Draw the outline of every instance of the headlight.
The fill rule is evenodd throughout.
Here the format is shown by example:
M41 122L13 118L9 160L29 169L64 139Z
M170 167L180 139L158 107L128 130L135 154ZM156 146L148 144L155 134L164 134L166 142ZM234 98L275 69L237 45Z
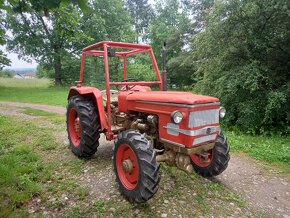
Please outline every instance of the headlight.
M224 107L220 107L219 114L220 118L224 118L226 113L226 111Z
M179 111L174 111L173 113L172 111L171 117L172 121L176 124L178 124L182 121L183 117L183 114Z

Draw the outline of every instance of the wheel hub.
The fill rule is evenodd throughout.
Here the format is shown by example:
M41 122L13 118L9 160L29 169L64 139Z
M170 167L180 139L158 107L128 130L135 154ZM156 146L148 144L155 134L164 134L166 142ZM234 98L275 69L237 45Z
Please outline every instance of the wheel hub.
M209 159L210 153L206 152L203 152L200 154L199 155L201 162L208 163L210 162L210 157Z
M133 164L131 160L129 159L127 159L123 161L122 164L123 170L127 173L129 173L133 171Z
M202 167L208 167L211 163L213 159L213 149L209 149L211 150L204 151L204 150L199 153L195 153L191 155L190 154L191 159L197 166Z

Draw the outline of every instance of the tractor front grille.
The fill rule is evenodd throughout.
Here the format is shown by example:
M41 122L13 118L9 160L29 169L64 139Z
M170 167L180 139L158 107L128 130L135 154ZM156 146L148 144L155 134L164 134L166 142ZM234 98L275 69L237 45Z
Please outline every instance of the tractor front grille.
M208 109L210 110L206 110L196 111L190 112L189 120L189 124L188 127L191 128L202 126L204 126L212 124L219 123L219 109Z

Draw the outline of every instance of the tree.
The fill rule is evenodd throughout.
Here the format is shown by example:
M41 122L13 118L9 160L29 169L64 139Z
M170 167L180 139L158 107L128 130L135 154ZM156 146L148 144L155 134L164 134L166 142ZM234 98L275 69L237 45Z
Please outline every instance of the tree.
M285 133L289 133L290 111L285 108L289 108L290 96L290 17L289 11L290 7L290 1L270 0L233 0L224 2L222 1L216 3L212 11L208 13L206 29L193 38L192 45L193 48L191 53L192 61L197 68L193 75L194 78L199 78L195 88L198 91L207 94L214 95L221 98L228 111L227 122L232 125L236 125L243 129L257 133L261 133L273 128L277 128Z
M1 70L0 73L0 77L12 78L14 76L15 72L11 70L7 69L3 70Z
M1 0L0 3L0 10L1 8L0 14L1 18L0 19L0 45L4 45L6 43L5 36L5 22L3 18L5 14L3 11L10 12L11 12L13 9L16 13L17 11L21 13L26 12L26 10L30 11L28 7L26 7L27 2L29 2L33 8L33 9L37 11L41 11L41 9L48 18L49 14L49 10L56 8L60 6L60 4L69 5L67 4L72 3L78 5L82 10L86 11L88 10L87 1L88 0L69 0L71 1L63 0L33 0L29 1L5 0L7 1ZM5 66L9 66L11 61L8 59L6 54L1 50L0 53L0 69L1 69Z
M81 49L95 41L108 40L115 40L126 34L130 35L130 30L129 21L123 21L127 18L127 14L123 6L123 4L116 0L105 1L107 2L96 0L90 4L91 8L89 13L84 14L75 6L60 3L59 7L50 9L48 18L44 12L34 5L34 1L22 1L21 4L11 4L13 11L8 13L6 17L6 28L11 30L13 36L7 42L8 49L17 53L24 59L31 57L35 58L37 62L41 63L48 70L53 67L55 74L55 85L61 85L64 79L63 75L70 76L66 73L62 74L64 69L72 69L63 66L63 61L66 60L65 63L71 63L68 59L75 60L77 55L81 54ZM121 13L124 17L119 17Z
M3 46L6 42L5 32L4 23L5 23L3 18L4 14L4 12L2 11L0 11L0 45ZM7 58L7 56L2 50L1 48L0 53L0 70L2 70L4 66L10 66L11 61Z
M161 0L156 3L156 15L154 19L150 22L148 29L148 37L154 49L159 66L161 66L161 52L164 41L167 45L168 77L171 83L182 87L193 84L190 76L192 72L188 70L183 61L186 56L185 52L183 53L184 49L185 45L189 42L187 37L191 31L190 25L191 24L186 11L183 4L178 0L169 0L167 1ZM181 59L179 57L182 53L184 54Z
M148 4L148 0L126 0L126 5L130 13L132 20L132 24L134 28L136 35L136 37L135 42L138 43L140 38L143 40L146 38L145 33L145 28L148 27L150 21L154 16L154 12L150 4Z
M23 9L18 5L13 5L13 9L18 12L8 12L6 18L6 27L11 31L13 36L7 41L7 48L11 51L18 53L22 58L27 60L27 56L33 57L37 62L46 64L54 67L55 75L55 85L62 85L62 79L61 75L62 67L62 57L69 54L74 48L73 43L77 40L85 40L90 41L89 37L79 30L79 25L78 21L81 17L80 12L73 6L66 7L62 6L56 9L52 9L50 15L47 19L43 13L33 9L33 5L28 2L23 5Z

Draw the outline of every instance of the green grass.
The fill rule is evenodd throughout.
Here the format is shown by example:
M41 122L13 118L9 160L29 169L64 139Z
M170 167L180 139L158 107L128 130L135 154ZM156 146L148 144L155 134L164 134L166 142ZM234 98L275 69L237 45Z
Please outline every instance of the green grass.
M0 81L0 87L13 88L41 88L48 87L52 85L52 82L48 79L24 79L6 78L2 78L1 76Z
M37 103L53 105L60 105L65 106L67 103L67 97L69 89L68 87L52 87L48 79L18 79L4 78L0 78L0 101L9 101L24 102Z
M85 201L90 191L85 187L79 185L74 178L67 179L69 173L74 173L76 168L80 169L80 164L85 161L75 158L72 159L68 158L69 166L62 165L66 161L60 162L54 159L59 156L59 151L66 152L66 146L59 144L53 134L57 131L63 131L63 125L56 125L50 126L49 121L53 122L54 119L59 119L58 115L46 114L46 116L29 121L20 120L13 117L0 115L0 217L29 217L28 206L34 199L41 199L41 204L52 210L67 207L66 203L61 196L64 194L78 202ZM53 196L55 200L49 202L49 196ZM35 217L43 217L41 213ZM33 112L38 114L43 112Z
M36 116L40 116L53 117L58 115L56 113L52 113L45 111L41 110L28 107L21 107L24 109L23 112L24 114Z
M42 192L42 183L47 178L49 178L49 174L39 155L35 153L33 149L37 144L37 140L34 140L34 138L41 138L44 136L44 132L38 130L35 126L29 123L18 122L13 118L0 115L0 216L2 217L19 215L22 216L27 215L27 211L24 209L31 198L38 195ZM46 143L53 143L53 137L46 137Z
M265 136L255 136L242 134L234 132L227 132L226 134L230 143L232 151L242 151L248 154L252 157L258 160L267 161L265 162L276 164L280 164L290 166L290 137L273 136L269 137Z

